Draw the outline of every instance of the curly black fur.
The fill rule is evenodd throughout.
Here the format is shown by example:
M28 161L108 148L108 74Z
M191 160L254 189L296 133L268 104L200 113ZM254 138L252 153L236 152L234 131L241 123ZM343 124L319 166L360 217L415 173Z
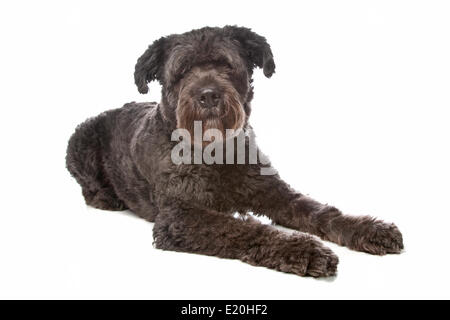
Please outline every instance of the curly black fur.
M233 107L236 115L227 120L237 118L241 112L244 119L239 123L226 124L249 129L250 103L253 97L252 72L255 67L260 67L268 78L276 71L272 52L266 39L246 28L227 26L223 28L204 28L179 35L172 35L156 40L138 60L135 70L135 81L140 93L148 92L147 82L158 80L162 86L162 103L128 103L124 107L108 111L79 125L69 141L66 160L68 170L81 186L86 203L94 207L107 210L120 210L129 209L140 217L154 222L154 242L157 248L198 253L241 260L254 265L263 266L286 272L317 277L335 275L338 261L337 256L313 237L302 233L288 235L270 226L261 224L252 219L235 219L232 214L252 212L270 217L275 223L309 233L350 248L375 254L398 253L403 247L401 232L394 226L368 217L356 217L344 215L336 208L319 203L295 191L277 175L260 175L260 168L270 166L266 164L190 164L175 165L170 158L171 151L177 142L171 141L171 133L177 128L190 125L185 123L204 116L193 100L196 90L207 79L231 98L230 107L225 104L216 110L218 115ZM187 102L183 110L177 109L184 98ZM247 136L247 145L251 142L252 136Z

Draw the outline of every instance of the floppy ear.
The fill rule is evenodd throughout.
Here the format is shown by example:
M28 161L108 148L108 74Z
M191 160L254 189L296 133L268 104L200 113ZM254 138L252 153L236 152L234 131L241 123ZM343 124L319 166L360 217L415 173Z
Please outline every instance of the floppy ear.
M138 60L136 64L134 73L135 83L140 93L144 94L148 92L148 87L147 83L156 80L161 81L162 70L164 65L164 57L166 38L163 37L153 42L144 53Z
M275 71L275 65L272 52L270 46L267 42L265 38L259 35L252 31L248 28L233 26L225 26L224 29L224 33L228 35L233 39L239 41L241 45L246 52L247 58L251 65L251 69L257 67L262 68L265 76L269 78L272 76Z

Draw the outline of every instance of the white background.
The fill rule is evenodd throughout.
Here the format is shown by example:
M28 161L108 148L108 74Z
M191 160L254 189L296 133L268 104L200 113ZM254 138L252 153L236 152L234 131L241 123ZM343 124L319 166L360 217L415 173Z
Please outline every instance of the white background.
M202 299L423 298L448 298L449 243L450 135L450 4L445 1L193 1L2 1L0 5L0 87L1 125L0 298L171 298ZM222 26L227 24L246 26L265 36L271 44L277 66L276 74L270 80L263 77L261 70L255 70L255 96L251 121L256 130L259 143L287 182L300 191L352 214L370 214L396 223L404 235L405 251L400 255L380 257L359 253L328 243L340 259L337 278L325 280L303 278L233 261L204 256L160 251L152 247L152 224L128 214L96 210L85 206L79 187L65 169L65 150L68 139L77 124L107 109L118 107L129 101L154 101L159 99L159 84L153 83L147 96L139 95L133 83L134 64L149 44L160 36L182 32L207 25Z

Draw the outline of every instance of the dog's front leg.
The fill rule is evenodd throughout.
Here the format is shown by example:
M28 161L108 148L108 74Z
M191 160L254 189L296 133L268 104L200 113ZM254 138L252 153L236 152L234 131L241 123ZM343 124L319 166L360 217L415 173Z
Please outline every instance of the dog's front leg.
M354 216L344 215L334 207L322 204L292 189L276 175L269 176L259 175L252 175L247 182L247 188L254 191L251 196L251 209L257 214L263 214L268 216L277 224L316 235L325 240L331 241L354 250L367 252L372 254L383 255L389 253L399 253L403 248L402 235L396 226L367 216Z
M198 209L186 206L181 203L172 202L172 206L162 208L155 221L154 230L154 243L157 248L169 250L196 253L210 255L225 258L238 259L253 265L266 267L303 276L308 275L316 277L335 275L338 260L337 256L329 249L309 235L303 234L288 235L267 225L263 225L252 220L244 221L218 212L205 209Z

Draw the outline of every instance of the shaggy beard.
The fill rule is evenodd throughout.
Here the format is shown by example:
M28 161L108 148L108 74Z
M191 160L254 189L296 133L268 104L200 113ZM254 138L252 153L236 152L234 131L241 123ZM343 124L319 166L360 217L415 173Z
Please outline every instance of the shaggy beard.
M234 137L244 125L245 115L244 109L236 94L225 94L224 98L223 105L220 109L214 109L214 114L211 114L211 110L206 110L200 107L197 107L190 96L186 97L181 96L179 100L176 113L177 117L177 128L182 128L188 130L191 136L191 141L196 144L200 142L204 146L209 145L212 141L216 142L223 141L231 137ZM202 121L202 131L203 137L201 137L202 141L195 141L194 136L194 121ZM214 129L221 133L218 138L214 133L213 130L207 131L210 129ZM235 134L230 134L226 129L233 129Z

